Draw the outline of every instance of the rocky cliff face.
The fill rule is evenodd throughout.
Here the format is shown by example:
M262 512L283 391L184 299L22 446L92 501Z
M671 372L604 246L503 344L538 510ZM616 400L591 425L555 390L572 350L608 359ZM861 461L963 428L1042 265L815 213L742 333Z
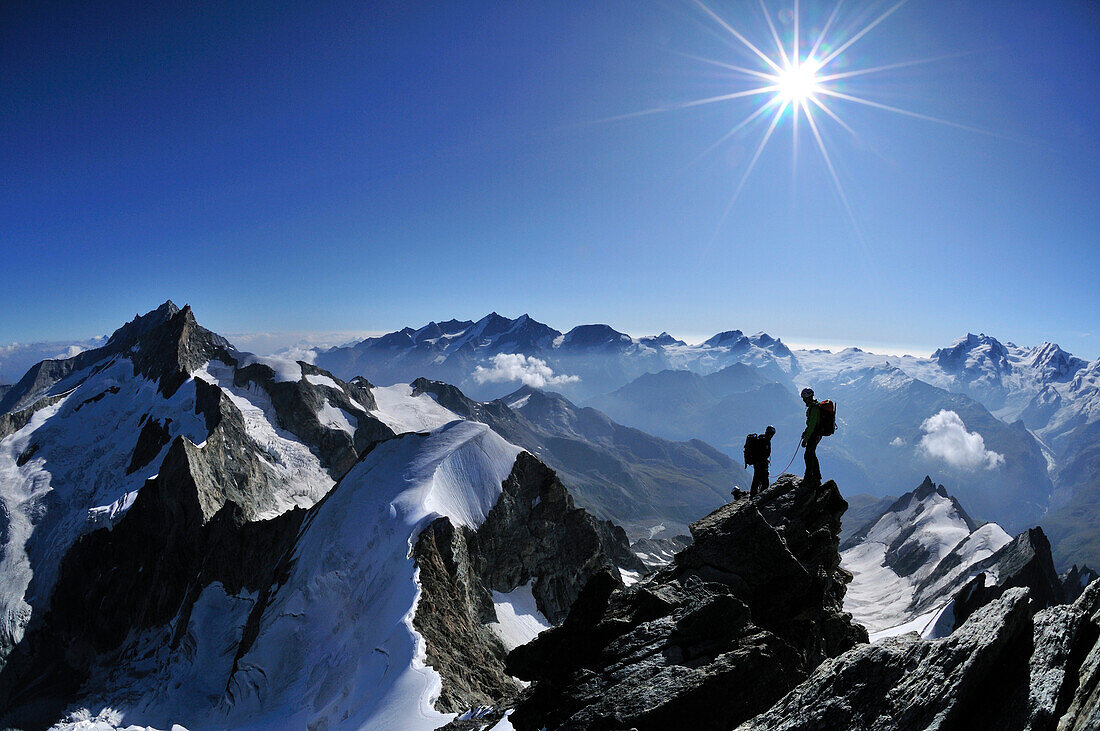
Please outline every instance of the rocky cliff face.
M1065 597L1062 582L1055 570L1048 541L1041 528L1032 528L1019 534L1009 543L976 567L980 571L954 595L953 609L956 627L960 627L976 609L998 598L1011 588L1022 587L1028 588L1033 611L1064 603Z
M1096 729L1100 725L1100 584L1096 582L1072 605L1060 605L1033 614L1027 588L1013 588L978 610L948 638L924 641L910 634L859 647L821 664L808 679L768 711L741 725L742 731L779 730L835 731L986 728L1010 731L1017 729Z
M677 727L728 728L766 709L823 661L867 640L866 632L841 610L848 574L841 569L838 548L841 516L847 506L832 481L816 489L786 475L758 498L728 504L691 526L694 542L661 572L628 588L618 588L610 575L597 575L587 584L563 624L510 653L507 666L515 676L535 682L511 718L517 728L655 729Z
M1074 564L1071 569L1060 577L1064 599L1070 603L1074 602L1092 582L1100 577L1098 573L1087 565L1078 566Z
M447 711L460 711L480 705L500 705L520 689L505 670L505 646L485 625L498 621L490 592L508 593L530 582L538 610L554 624L562 620L589 579L606 571L620 587L619 567L638 572L647 570L630 548L623 528L597 520L584 510L575 507L572 498L553 471L525 451L518 456L500 497L483 524L476 529L453 526L446 517L437 519L420 536L415 551L423 591L413 625L426 638L428 662L440 672L445 684L436 708Z
M26 636L0 675L0 706L19 706L21 699L34 699L25 712L32 726L63 706L104 656L123 651L127 637L174 621L173 648L187 625L192 606L206 588L217 582L228 594L266 593L280 558L292 544L305 513L294 504L309 505L316 499L372 445L393 433L350 399L356 387L332 381L332 386L317 386L309 382L275 383L269 367L256 364L234 372L238 386L269 396L275 422L312 446L320 460L311 473L322 493L305 495L301 469L286 470L286 457L257 442L248 416L226 388L195 378L193 408L209 430L200 447L184 436L171 437L169 417L164 422L146 415L124 474L128 475L150 464L171 441L156 473L137 493L132 505L112 527L86 533L71 546L56 543L51 549L62 555L47 606L37 605ZM322 426L317 413L327 399L359 417L355 434ZM165 324L144 333L159 342L176 337L175 325L188 329L188 310L183 310ZM198 343L179 342L174 352L193 353L212 338L203 336ZM181 362L160 375L168 378L192 366ZM311 451L299 443L301 460ZM102 393L118 398L118 389Z

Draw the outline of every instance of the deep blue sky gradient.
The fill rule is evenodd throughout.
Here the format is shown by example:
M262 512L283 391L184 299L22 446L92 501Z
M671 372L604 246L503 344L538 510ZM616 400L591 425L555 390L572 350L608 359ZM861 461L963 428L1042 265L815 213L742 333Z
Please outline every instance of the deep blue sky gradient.
M191 303L202 322L219 331L387 330L439 318L526 313L557 327L603 321L637 335L665 330L692 337L730 328L765 330L794 342L859 343L928 350L974 330L1027 345L1050 339L1089 359L1100 356L1100 4L1083 0L911 0L838 59L850 69L963 53L968 55L853 79L845 89L867 98L990 131L989 136L838 101L833 107L858 136L817 115L861 233L849 221L804 121L793 168L790 117L784 118L727 218L721 216L767 123L763 120L697 162L691 161L759 103L750 99L610 122L599 119L745 88L747 82L681 53L746 65L752 60L689 2L466 2L236 3L3 3L0 17L0 342L66 339L102 333L168 299ZM756 2L713 2L713 8L763 47L767 31ZM839 39L893 3L847 3L839 17ZM833 4L803 3L803 27L820 26Z

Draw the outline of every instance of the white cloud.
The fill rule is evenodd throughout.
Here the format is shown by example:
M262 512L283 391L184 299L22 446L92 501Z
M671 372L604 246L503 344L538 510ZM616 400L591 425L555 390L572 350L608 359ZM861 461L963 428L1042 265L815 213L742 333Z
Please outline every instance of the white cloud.
M82 345L70 345L64 349L64 350L53 356L53 359L66 359L74 357L82 352L85 352L88 348Z
M921 428L925 433L920 442L919 449L929 456L941 459L951 466L970 470L979 469L990 470L1005 463L1003 455L986 449L983 437L975 432L968 432L960 416L954 411L942 410L923 422Z
M496 354L491 359L491 368L477 366L472 376L478 383L520 381L524 384L536 388L575 382L581 380L576 375L555 375L544 360L520 354Z
M106 343L106 336L82 340L57 341L30 343L13 343L6 345L0 345L0 383L9 384L17 381L33 366L44 359L62 359L72 357L85 350L100 347Z
M263 355L278 354L291 354L299 360L308 360L303 356L312 350L323 350L334 346L354 344L367 338L383 335L384 331L356 331L294 331L229 333L224 336L239 349Z
M900 447L906 444L905 440L899 436L894 438L890 443L891 446Z

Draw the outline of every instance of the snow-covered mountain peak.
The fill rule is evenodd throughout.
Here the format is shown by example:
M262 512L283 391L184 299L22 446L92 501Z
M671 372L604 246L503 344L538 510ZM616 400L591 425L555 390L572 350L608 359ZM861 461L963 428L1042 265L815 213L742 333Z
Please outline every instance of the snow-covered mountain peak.
M762 331L749 336L748 341L757 346L772 351L776 356L783 357L789 357L793 354L786 345L782 342L780 338L775 338Z
M718 333L704 341L703 345L710 347L716 347L729 345L740 341L745 338L744 333L739 330L731 330Z
M71 390L97 371L121 358L130 359L135 372L157 383L160 391L169 397L198 368L214 357L235 364L238 352L226 339L198 325L190 306L181 309L169 300L155 310L135 318L115 331L102 347L84 351L68 358L45 360L32 367L0 400L0 414L26 408L45 396L57 395Z
M1011 368L1008 351L998 340L983 333L978 335L969 332L965 337L958 339L949 347L936 350L931 356L943 370L950 373L971 372L978 370L991 370L998 373L1006 372Z
M786 373L793 374L798 372L799 366L792 352L780 340L762 332L747 336L741 330L731 330L714 335L697 348L698 352L695 356L697 364L704 365L713 362L716 367L703 368L703 370L715 370L732 362L742 362L757 366L775 364Z
M1061 349L1057 344L1047 342L1031 350L1026 362L1035 370L1039 378L1045 383L1065 381L1071 379L1078 371L1089 366L1088 362L1074 356Z
M927 476L916 489L900 497L879 517L848 539L841 547L843 565L855 575L845 600L845 608L873 632L904 624L918 614L947 601L951 590L969 568L1006 545L1012 538L993 522L978 526L946 489ZM926 623L931 624L934 617L929 616Z
M926 565L929 572L947 552L978 527L955 499L949 496L945 488L934 484L929 476L917 489L900 497L870 529L866 535L866 540L881 543L887 547L887 564L902 576L919 575Z
M659 335L653 336L645 336L638 339L640 344L652 347L687 346L685 342L674 337L667 332L663 331Z

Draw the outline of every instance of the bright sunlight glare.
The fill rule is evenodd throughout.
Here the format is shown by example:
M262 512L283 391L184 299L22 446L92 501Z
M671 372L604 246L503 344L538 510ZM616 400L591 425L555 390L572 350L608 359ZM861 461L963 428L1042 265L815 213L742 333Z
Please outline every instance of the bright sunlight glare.
M832 107L844 104L855 104L982 134L994 134L988 131L871 100L843 90L847 80L888 70L934 62L946 57L917 59L879 66L837 70L838 61L847 50L906 4L907 0L899 0L854 33L844 33L833 28L844 0L837 0L826 22L804 39L802 35L799 0L794 0L790 21L790 37L784 42L764 1L759 1L775 49L766 53L702 0L693 0L694 4L743 48L753 60L754 68L686 53L681 55L725 69L735 85L726 93L607 118L600 121L612 121L761 96L766 98L752 113L732 126L721 138L704 150L700 157L714 150L755 123L764 127L763 136L749 160L718 223L718 229L729 213L782 118L789 109L796 156L800 117L805 119L810 132L856 235L862 241L863 237L822 133L821 125L826 119L854 137L858 134ZM803 55L803 39L811 48Z
M810 99L821 90L817 72L820 64L810 58L800 63L794 62L775 77L776 84L779 96L784 100L797 104Z

